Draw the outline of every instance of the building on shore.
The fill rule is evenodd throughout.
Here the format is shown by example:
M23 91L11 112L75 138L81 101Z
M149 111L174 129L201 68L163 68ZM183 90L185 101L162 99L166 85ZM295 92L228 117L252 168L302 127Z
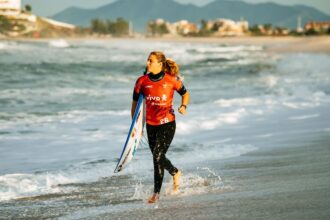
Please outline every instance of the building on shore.
M180 35L183 36L198 34L200 31L197 25L186 20L182 20L172 23L168 22L163 19L156 19L148 23L147 30L147 35L155 36L160 35L165 35L176 36ZM225 19L220 19L213 21L206 21L204 29L212 32L214 36L238 36L243 35L247 32L249 27L247 21L243 21L237 22L231 20Z
M152 36L170 36L187 35L198 32L198 29L196 24L188 22L187 20L182 20L172 23L171 23L159 18L159 19L154 20L149 22L147 26L147 35Z
M56 35L56 31L63 33L72 33L76 27L76 26L69 24L57 21L50 19L37 16L30 12L25 11L21 9L21 0L0 0L0 16L2 16L10 22L10 28L6 31L6 35L10 37L15 37L19 36L28 35L35 37L39 37L42 35L46 36L51 35ZM50 33L52 34L47 34L47 32Z
M25 21L35 22L36 20L36 16L30 13L26 13L22 12L21 7L21 0L0 0L0 15L6 17L7 19L21 21L27 20Z
M18 36L24 33L35 30L36 26L35 24L37 20L37 16L30 13L25 12L21 10L21 0L0 0L0 15L9 21L11 25L11 28L7 30L7 35L13 37Z
M183 35L187 35L197 33L198 31L197 25L193 23L191 23L186 20L181 20L171 24L170 23L170 28L174 30L177 34Z
M21 0L0 0L0 15L7 16L16 16L16 15L20 14L21 10Z
M330 30L330 22L321 22L311 21L307 23L306 23L304 27L304 28L306 32L310 30L313 30L317 32L326 32Z
M222 19L217 19L212 21L208 21L206 22L206 26L205 28L213 32L215 36L240 36L244 35L248 32L249 28L249 24L248 22L243 20L241 21L236 21L238 22L229 19L225 19L221 18Z

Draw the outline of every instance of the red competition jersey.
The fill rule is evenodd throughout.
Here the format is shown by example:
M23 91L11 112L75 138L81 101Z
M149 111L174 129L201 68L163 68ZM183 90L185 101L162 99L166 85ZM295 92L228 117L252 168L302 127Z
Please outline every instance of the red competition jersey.
M134 92L138 94L142 92L146 101L146 120L148 124L153 125L160 125L166 123L171 122L175 120L175 116L174 111L172 108L173 104L174 90L179 91L183 87L183 83L178 77L169 75L165 73L164 77L158 81L153 81L146 75L139 77L134 88Z

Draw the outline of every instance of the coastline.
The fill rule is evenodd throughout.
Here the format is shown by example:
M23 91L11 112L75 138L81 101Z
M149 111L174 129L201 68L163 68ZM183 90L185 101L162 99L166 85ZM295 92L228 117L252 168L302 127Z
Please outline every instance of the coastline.
M69 42L76 42L89 40L100 41L146 41L151 43L154 42L164 42L187 43L208 43L215 44L238 45L252 45L263 46L267 52L274 53L304 53L302 52L311 53L330 53L330 36L312 36L308 37L304 36L297 37L287 36L278 36L274 37L270 36L243 36L241 37L221 37L223 38L215 37L175 37L153 38L138 37L136 38L95 38L91 37L81 38L42 38L38 39L32 38L0 38L0 41L34 42L47 42L58 39L63 39Z
M297 52L324 53L330 53L330 36L324 36L302 37L293 37L289 36L281 37L271 37L257 36L253 37L239 37L217 38L169 38L149 39L152 41L160 41L196 43L218 43L230 45L250 45L265 46L266 51L276 53L276 52L293 53Z
M143 183L148 189L151 183L144 179L141 184L134 176L124 175L117 177L106 177L94 182L82 182L58 185L61 190L56 193L48 193L33 197L26 197L1 203L3 215L9 218L85 219L131 219L132 217L146 219L250 219L326 219L330 217L330 212L328 208L330 204L330 171L329 124L329 100L321 106L305 110L297 109L257 120L253 117L246 119L251 121L232 127L228 126L208 133L215 135L214 142L221 134L224 139L233 135L239 144L252 144L257 149L239 156L226 159L209 160L202 164L220 176L225 188L218 188L198 194L193 193L176 196L162 197L160 203L155 206L146 205L145 200L148 192L144 190ZM307 50L300 52L311 53L329 53L326 44L323 49L319 46L328 42L329 38L318 37L308 38L278 38L251 37L247 38L222 38L210 39L206 38L172 39L134 39L130 38L94 39L95 40L132 42L139 41L150 42L151 47L155 41L187 43L184 48L189 50L193 46L202 47L205 42L206 46L237 45L260 45L266 50L261 53L291 53L296 49ZM288 54L295 62L288 62L287 67L298 63L301 68L290 70L299 72L305 68L302 64L308 59L300 59L298 53ZM306 54L307 57L316 60L326 56L314 65L321 65L329 60L328 54ZM42 43L38 47L47 52L52 50L46 44L54 39L41 39ZM320 87L321 93L317 90L316 99L322 99L328 94L326 88ZM327 80L327 74L328 64L325 67L314 71L325 72L320 76L320 80ZM316 77L311 74L313 69L311 66L301 78ZM68 38L66 42L82 41L90 39ZM212 181L199 183L212 189ZM72 49L56 50L60 53L72 52ZM121 188L117 186L127 181L130 185ZM301 81L297 81L297 87L291 88L300 90ZM109 51L104 50L99 58L107 55ZM99 164L108 163L102 156ZM92 128L91 136L98 133ZM305 97L316 93L303 93ZM185 179L190 181L188 170ZM65 66L61 69L56 68L55 72L64 70ZM248 58L253 57L250 53L246 53ZM115 192L119 199L112 197ZM55 63L50 66L62 66ZM95 160L91 160L92 167ZM37 53L36 59L41 55ZM46 64L45 69L50 68ZM191 166L197 166L195 162ZM87 161L84 165L91 163ZM84 59L85 54L81 53ZM288 73L279 71L283 74Z
M330 178L330 171L327 169L330 164L330 157L328 145L329 139L327 135L322 136L320 135L302 145L298 145L293 143L289 143L278 148L274 148L260 149L236 158L228 159L220 162L222 177L225 181L234 184L234 191L197 195L166 200L162 200L167 209L158 209L137 210L128 213L122 212L118 213L121 219L128 219L133 215L138 218L153 219L153 216L157 216L157 219L167 219L172 218L183 219L189 216L193 219L307 219L327 219L330 215L330 211L328 208L330 204L330 188L329 184ZM110 219L109 213L96 216L102 219ZM219 161L214 161L214 163L219 163Z

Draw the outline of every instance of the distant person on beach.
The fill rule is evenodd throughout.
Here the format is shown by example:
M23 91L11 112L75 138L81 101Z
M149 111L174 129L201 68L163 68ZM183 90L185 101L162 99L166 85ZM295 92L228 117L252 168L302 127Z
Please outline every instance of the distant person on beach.
M171 161L167 159L165 155L171 143L174 136L176 127L174 109L172 108L173 104L174 91L177 91L182 97L181 104L178 110L182 115L186 114L187 106L191 97L179 77L179 67L173 60L167 59L163 53L158 51L155 51L150 53L147 61L146 74L138 78L136 82L133 94L133 100L131 110L131 114L133 115L141 92L146 100L146 124L149 146L153 155L154 173L154 192L148 200L148 203L154 203L158 201L164 175L164 168L173 176L173 192L177 194L179 187L179 179L181 175L181 171L172 165Z

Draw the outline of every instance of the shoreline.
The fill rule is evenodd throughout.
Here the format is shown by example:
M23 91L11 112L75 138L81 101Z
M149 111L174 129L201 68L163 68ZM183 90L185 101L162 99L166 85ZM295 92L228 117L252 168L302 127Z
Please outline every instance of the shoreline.
M327 168L330 163L330 156L328 147L329 139L327 135L318 135L303 144L299 144L292 142L285 145L287 146L275 146L257 150L237 157L224 160L220 162L221 177L225 180L225 184L233 185L233 190L188 196L186 197L172 197L168 199L162 199L158 207L144 205L138 204L142 207L133 211L115 211L110 208L103 213L99 213L88 217L104 219L108 219L113 214L120 216L120 219L129 219L133 215L137 218L153 219L155 215L159 219L167 219L169 218L184 219L188 216L193 219L298 219L327 219L330 215L330 211L328 208L330 201L329 190L330 172ZM215 165L220 161L214 161Z
M64 49L54 49L49 47L48 43L0 42L3 61L4 90L5 118L3 133L4 141L2 165L14 168L15 175L4 176L4 198L17 198L0 203L2 215L8 218L82 219L129 219L133 216L138 219L301 219L326 219L330 217L330 170L330 144L329 109L330 105L328 71L330 64L330 56L322 54L274 54L275 59L268 62L267 50L277 45L285 48L284 44L303 46L297 39L280 39L276 40L259 38L213 39L214 43L201 38L207 43L161 43L137 40L72 42L72 46ZM126 105L123 94L129 88L130 74L121 75L122 71L136 69L135 65L126 64L149 49L159 46L168 50L182 49L173 53L180 56L183 50L190 71L194 72L189 80L192 93L198 94L192 104L190 118L177 127L182 131L187 128L186 132L178 133L176 147L170 150L169 158L183 171L182 193L176 196L165 194L156 206L145 204L152 189L152 161L148 146L141 147L139 157L126 173L111 175L118 156L116 146L122 145L122 124L129 119L127 114L121 114ZM223 55L233 56L235 61L222 70L217 67L228 61L220 59L208 60ZM165 185L172 186L171 176L166 173ZM242 47L243 43L250 45L252 40L263 46ZM237 61L257 61L253 65ZM312 45L324 40L313 38ZM230 43L238 46L225 48ZM196 65L194 60L204 59ZM36 114L40 111L48 114Z
M215 37L175 37L153 38L140 37L136 38L95 38L91 37L81 38L43 38L39 39L29 38L6 38L0 39L0 41L28 42L47 42L60 39L63 39L69 42L75 42L92 40L93 41L133 41L160 42L183 43L196 43L219 44L223 44L232 46L239 45L252 45L263 46L267 52L274 53L300 53L304 52L311 53L330 53L330 36L312 36L308 37L304 36L295 37L291 36L243 36L241 37L221 37L223 38Z

